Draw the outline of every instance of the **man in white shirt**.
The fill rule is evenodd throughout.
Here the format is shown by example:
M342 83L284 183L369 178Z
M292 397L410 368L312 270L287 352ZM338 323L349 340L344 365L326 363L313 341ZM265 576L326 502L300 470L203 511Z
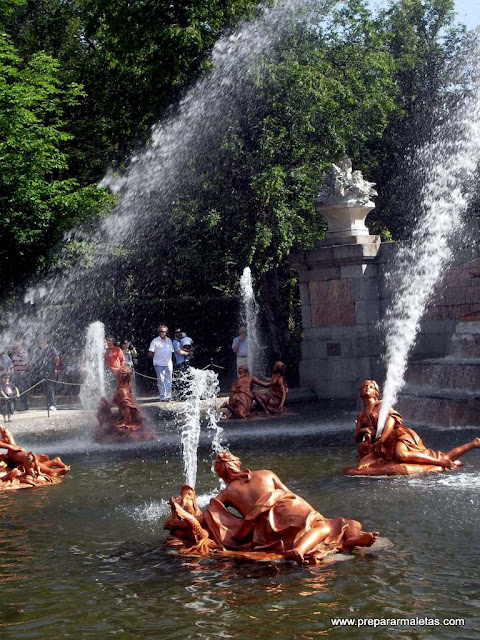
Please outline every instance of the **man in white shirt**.
M168 329L165 325L161 325L158 329L159 336L152 341L149 348L149 355L153 360L153 364L156 372L158 389L161 402L171 401L172 367L172 358L173 348L172 341L167 337Z

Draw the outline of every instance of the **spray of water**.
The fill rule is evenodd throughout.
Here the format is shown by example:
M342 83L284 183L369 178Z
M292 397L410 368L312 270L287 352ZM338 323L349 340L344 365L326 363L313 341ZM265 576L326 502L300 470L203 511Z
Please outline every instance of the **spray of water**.
M317 12L329 0L278 0L273 8L267 8L257 20L242 23L234 34L220 39L216 44L211 55L212 71L204 76L184 98L176 115L154 126L150 143L142 153L132 158L128 172L122 176L109 173L101 184L122 195L116 215L105 221L103 231L115 244L120 226L122 238L128 236L142 221L147 213L149 217L153 211L163 211L178 193L178 188L185 180L186 169L194 163L197 157L204 157L206 152L218 150L227 127L234 117L241 111L245 96L245 88L252 75L261 65L263 56L282 35L301 20L309 20L313 6Z
M255 298L250 267L246 267L240 279L240 288L242 307L242 321L247 328L248 358L248 366L251 374L265 376L264 350L260 336L259 315L259 307Z
M191 168L207 156L214 157L230 124L241 111L248 94L247 84L261 68L263 57L284 34L299 22L310 20L314 8L317 15L324 5L331 4L331 0L278 0L274 7L266 8L256 20L241 23L235 34L221 38L214 47L211 57L212 70L203 76L185 96L175 113L153 127L151 139L142 152L131 158L128 170L122 175L108 173L101 184L118 193L119 201L115 212L104 220L97 231L72 230L67 238L87 248L88 255L80 257L76 264L59 271L58 267L38 285L32 286L25 296L25 303L35 305L35 312L27 316L25 304L11 313L6 324L13 329L4 338L11 344L19 334L27 339L42 330L62 341L62 329L73 319L78 323L89 323L106 296L98 298L98 291L105 291L114 298L115 292L109 289L109 274L120 254L118 249L127 250L151 237L152 229L167 225L172 205L190 182L199 180ZM85 304L78 308L78 299L85 300ZM71 256L66 255L65 262L71 264Z
M213 371L201 370L191 367L180 374L178 383L183 390L184 399L178 411L177 420L181 430L181 442L183 455L185 482L195 489L197 469L197 451L201 428L201 416L202 406L205 406L207 424L208 428L216 430L217 446L220 447L220 440L221 432L216 427L216 400L219 388L218 377Z
M81 367L82 377L82 386L80 392L80 398L83 409L93 411L98 408L100 398L105 395L105 372L104 363L105 341L105 328L102 322L97 321L89 324L86 334L85 346L82 355Z
M470 93L452 115L444 114L441 123L434 132L433 140L418 152L417 160L427 178L422 193L422 208L410 242L400 247L395 262L387 276L388 289L394 292L386 317L386 355L387 371L382 404L378 422L377 437L382 433L389 406L393 405L403 384L409 353L415 342L421 318L434 289L452 258L452 242L461 232L464 227L464 216L472 191L471 186L480 156L480 84L479 53L477 44L474 58L477 66L474 71Z

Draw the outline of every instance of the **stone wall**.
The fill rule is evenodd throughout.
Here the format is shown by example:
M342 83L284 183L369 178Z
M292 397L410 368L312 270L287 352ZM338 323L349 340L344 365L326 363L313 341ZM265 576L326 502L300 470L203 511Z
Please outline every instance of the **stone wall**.
M476 249L459 250L453 264L446 272L428 305L420 326L420 331L414 348L411 355L411 359L418 359L444 357L448 351L450 340L459 319L470 314L480 312L480 278L472 277L472 272L480 271L480 257L472 258L472 254ZM385 283L385 273L394 259L399 243L382 243L377 255L379 286L380 317L384 317L393 292L387 290Z
M379 374L381 370L380 355L380 342L376 326L379 319L378 267L376 257L380 245L377 241L372 243L317 247L310 251L295 252L291 256L292 265L299 271L304 336L302 346L302 359L300 365L300 375L301 385L311 388L322 398L348 398L357 396L358 381Z
M381 357L382 351L381 320L385 314L392 292L387 290L385 283L385 273L394 259L398 243L381 243L377 237L372 236L369 243L326 246L319 242L313 250L293 252L290 257L291 264L299 272L303 328L302 359L300 365L300 384L314 390L320 398L356 398L360 381L369 378L383 380L385 373ZM442 357L447 353L450 340L460 316L480 312L480 278L472 277L472 272L480 269L480 257L473 259L467 253L458 253L455 265L449 269L430 304L423 320L419 336L411 357L415 359Z

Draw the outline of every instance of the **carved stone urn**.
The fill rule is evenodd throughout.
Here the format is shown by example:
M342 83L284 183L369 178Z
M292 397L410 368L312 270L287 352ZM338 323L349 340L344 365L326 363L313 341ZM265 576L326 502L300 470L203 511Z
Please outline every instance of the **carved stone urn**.
M326 218L328 225L328 229L324 244L332 245L343 244L372 243L379 241L379 236L371 235L365 224L366 217L375 206L371 198L378 194L373 188L374 184L364 180L360 171L352 171L351 159L345 158L338 165L332 164L331 173L323 175L323 182L316 200L316 211Z

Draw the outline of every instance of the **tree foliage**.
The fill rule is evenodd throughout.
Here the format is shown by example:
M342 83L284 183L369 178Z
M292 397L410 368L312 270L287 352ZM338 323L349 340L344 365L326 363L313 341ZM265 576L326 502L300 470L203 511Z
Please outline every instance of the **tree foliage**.
M87 187L81 188L75 179L64 176L67 166L65 144L73 136L64 129L62 117L64 108L76 104L82 95L81 86L74 84L62 86L58 78L58 62L42 52L32 55L28 62L24 64L6 34L0 34L0 208L2 212L0 223L2 242L0 253L4 286L15 284L22 275L33 271L39 259L44 260L50 249L72 225L96 215L111 198L105 191Z
M406 156L429 138L438 104L457 100L468 87L466 54L469 34L453 22L453 0L392 0L391 5L375 14L364 0L347 0L326 15L321 10L310 26L300 23L283 37L247 80L242 104L229 124L218 149L193 155L180 190L160 215L163 223L152 225L148 238L134 237L126 249L116 254L99 280L105 284L105 299L119 305L152 299L152 292L166 300L187 294L197 299L235 297L239 274L247 264L253 268L271 324L271 340L281 349L298 326L294 278L285 260L292 247L307 248L325 233L325 220L314 212L314 201L323 170L346 154L367 178L377 182L380 195L370 221L376 231L402 238L413 221L421 183ZM2 259L12 265L4 269L5 289L46 262L50 250L73 225L91 224L107 212L113 200L93 185L111 163L122 169L130 152L147 140L151 123L170 114L186 89L211 65L207 57L220 33L256 12L256 0L28 0L4 0L0 4L3 25L0 96L3 114L0 118L0 203L4 214ZM90 258L93 247L74 239L55 258L56 266Z
M72 173L86 183L100 179L108 165L114 162L120 165L136 145L146 142L149 128L199 75L204 67L207 56L222 31L238 22L241 17L252 15L257 4L255 0L210 0L204 3L193 0L32 0L23 3L7 25L23 56L39 50L45 51L60 61L62 78L67 82L78 82L84 87L85 98L65 113L68 129L75 137L75 144L71 145L69 163Z

